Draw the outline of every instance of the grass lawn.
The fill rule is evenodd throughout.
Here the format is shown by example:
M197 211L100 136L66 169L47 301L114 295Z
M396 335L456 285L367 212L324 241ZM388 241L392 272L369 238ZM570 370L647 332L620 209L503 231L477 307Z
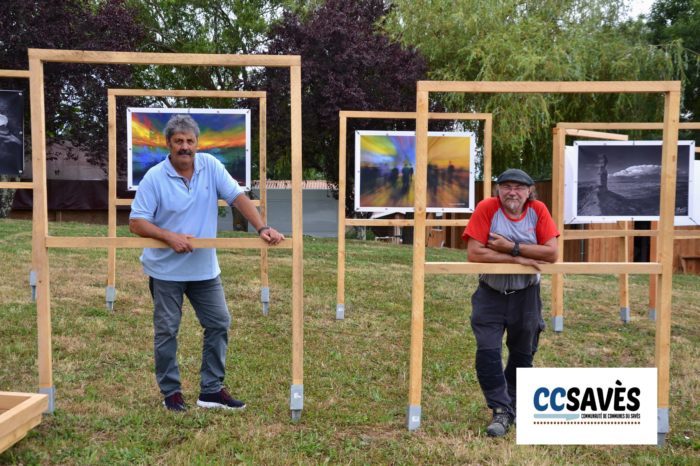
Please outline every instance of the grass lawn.
M57 391L56 412L0 457L0 463L33 464L477 464L700 464L700 276L675 275L673 289L670 432L666 446L516 446L514 430L502 439L491 439L483 432L490 417L476 380L473 363L475 347L469 324L469 298L477 283L474 276L426 276L425 339L421 430L410 434L406 429L411 297L411 247L348 240L346 279L346 321L336 321L336 240L306 238L304 249L304 379L305 401L301 423L290 422L289 391L291 380L291 250L270 251L270 315L263 317L260 304L259 252L251 250L222 250L218 253L232 319L226 386L249 405L243 413L211 412L193 407L198 391L202 333L190 305L185 307L178 352L185 398L193 408L181 415L164 411L153 373L151 301L136 249L118 251L117 300L113 314L104 305L107 266L105 250L50 250L54 383ZM653 367L655 324L647 320L648 277L634 275L630 281L632 323L620 323L616 276L578 276L565 279L565 332L556 335L549 329L543 333L535 365L551 367ZM31 222L2 220L0 224L0 320L0 391L37 392L36 316L27 281L31 262ZM106 236L106 227L75 224L50 224L51 235ZM464 251L430 249L426 257L431 261L463 261ZM549 324L550 280L543 276L544 318Z

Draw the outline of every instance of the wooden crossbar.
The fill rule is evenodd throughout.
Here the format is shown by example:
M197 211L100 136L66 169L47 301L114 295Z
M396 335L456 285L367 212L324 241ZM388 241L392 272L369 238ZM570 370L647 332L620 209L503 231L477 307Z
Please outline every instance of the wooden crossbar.
M532 274L536 273L555 274L561 273L582 274L617 274L621 273L638 274L661 274L661 263L602 262L596 263L572 262L562 262L551 264L541 264L539 271L529 266L515 264L463 262L459 263L451 262L425 262L425 272L435 274Z
M576 94L589 93L651 93L680 92L681 88L680 81L612 81L578 82L496 81L417 81L417 92L483 93L572 93Z
M242 67L247 66L278 67L286 67L301 66L301 57L289 55L245 55L223 54L166 53L123 52L101 51L61 50L28 48L28 58L45 62L108 64L157 65L210 66Z
M45 241L48 248L160 248L170 248L167 244L159 240L149 238L133 237L74 237L46 236ZM218 248L249 249L262 248L291 249L293 243L290 237L278 245L272 246L258 238L194 238L190 241L195 248Z

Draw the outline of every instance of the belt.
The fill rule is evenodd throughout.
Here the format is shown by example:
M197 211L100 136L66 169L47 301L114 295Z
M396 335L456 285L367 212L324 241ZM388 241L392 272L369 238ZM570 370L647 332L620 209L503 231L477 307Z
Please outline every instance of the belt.
M536 284L534 284L530 285L524 288L519 289L507 290L499 290L492 287L482 281L479 281L479 286L480 286L490 291L503 295L509 295L526 290L526 289L530 288Z

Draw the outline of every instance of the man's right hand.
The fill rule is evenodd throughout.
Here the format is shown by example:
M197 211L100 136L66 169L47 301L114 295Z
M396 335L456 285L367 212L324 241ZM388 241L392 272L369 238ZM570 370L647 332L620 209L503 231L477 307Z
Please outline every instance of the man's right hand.
M189 253L193 251L194 247L190 241L193 237L192 235L182 234L173 232L169 232L163 240L177 253Z

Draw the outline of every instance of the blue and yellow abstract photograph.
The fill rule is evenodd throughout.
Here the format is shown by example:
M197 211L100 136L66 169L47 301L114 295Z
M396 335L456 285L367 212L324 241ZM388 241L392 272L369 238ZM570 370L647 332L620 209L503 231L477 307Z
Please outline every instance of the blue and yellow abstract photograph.
M414 183L416 149L415 144L416 140L414 132L389 132L357 131L356 136L356 167L359 166L359 171L356 175L356 210L373 212L390 211L412 211L414 202ZM474 207L470 201L470 193L473 189L470 175L474 137L472 133L431 133L428 137L428 158L427 177L428 187L427 208L432 211L453 212L465 212Z
M128 190L136 190L140 181L148 170L164 159L169 153L163 131L169 119L175 114L188 114L198 123L200 130L197 151L209 153L223 163L229 173L242 186L250 187L250 110L218 109L220 110L202 109L129 108L127 112L128 132Z

